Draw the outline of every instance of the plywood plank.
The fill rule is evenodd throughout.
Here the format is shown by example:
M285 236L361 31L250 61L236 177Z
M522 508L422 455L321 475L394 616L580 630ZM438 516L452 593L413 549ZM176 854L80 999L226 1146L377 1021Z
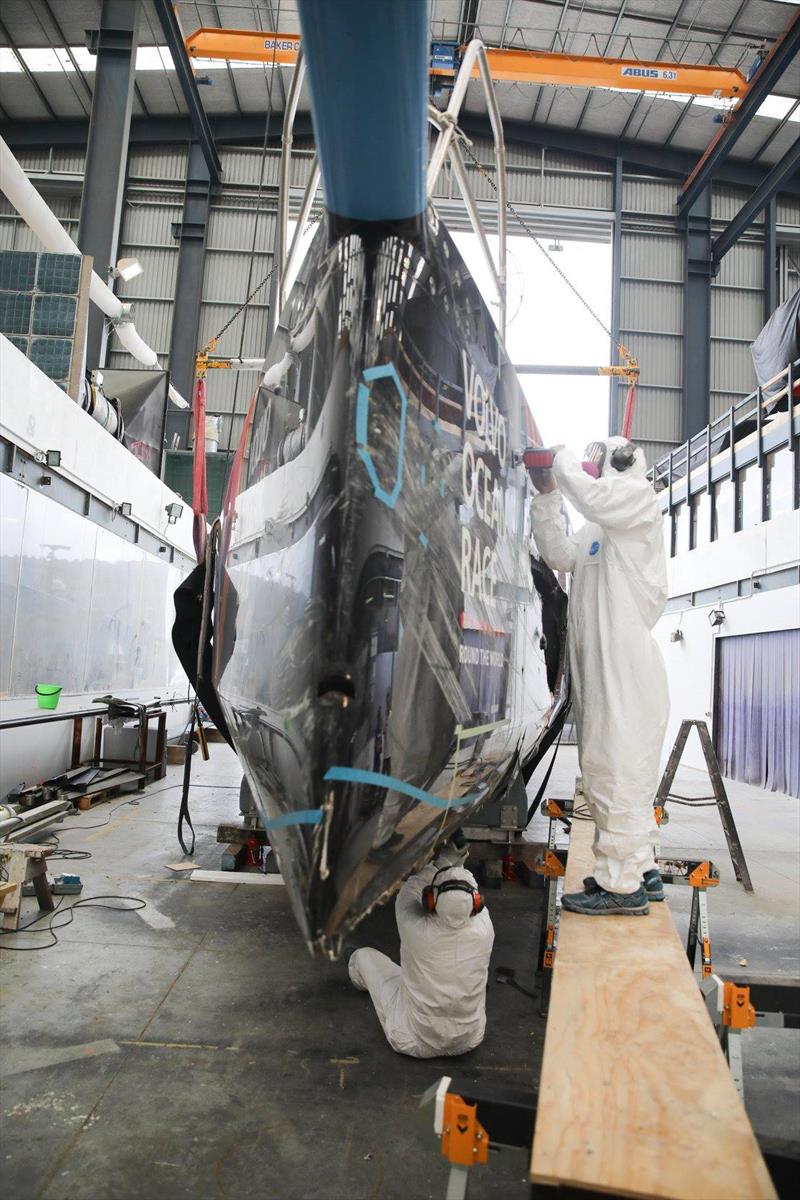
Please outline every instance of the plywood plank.
M192 882L218 883L239 885L270 886L284 886L283 877L279 874L264 874L260 872L244 872L207 870L195 869L187 878Z
M588 917L562 911L546 1035L531 1167L532 1182L578 1187L619 1196L691 1200L773 1200L775 1192L666 902L651 905L647 917ZM572 829L565 888L577 892L592 868L591 822L574 821Z

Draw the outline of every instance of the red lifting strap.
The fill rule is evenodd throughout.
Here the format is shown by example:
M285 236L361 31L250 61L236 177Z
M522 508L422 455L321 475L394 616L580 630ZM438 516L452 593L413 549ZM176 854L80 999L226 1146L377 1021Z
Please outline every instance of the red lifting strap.
M625 404L621 432L621 436L630 440L632 433L634 414L636 402L636 384L632 383L628 387Z
M192 495L193 523L193 540L198 563L203 562L205 558L208 506L205 443L206 397L206 386L204 377L196 378L193 399L194 441L193 462L193 491Z

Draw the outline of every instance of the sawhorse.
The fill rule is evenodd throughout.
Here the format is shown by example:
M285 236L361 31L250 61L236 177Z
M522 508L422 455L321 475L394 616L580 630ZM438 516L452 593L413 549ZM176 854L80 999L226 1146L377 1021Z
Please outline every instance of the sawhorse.
M2 899L1 906L3 915L1 929L14 932L18 929L22 897L22 884L32 882L41 911L54 911L55 905L47 878L46 857L55 850L53 846L17 843L5 843L0 846L0 862L7 874L9 887Z

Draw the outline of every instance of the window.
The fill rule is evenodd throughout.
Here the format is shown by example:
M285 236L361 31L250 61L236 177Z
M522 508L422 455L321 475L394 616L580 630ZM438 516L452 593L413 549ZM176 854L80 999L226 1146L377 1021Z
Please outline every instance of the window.
M697 548L707 545L710 539L711 499L709 492L705 490L692 497L691 502L691 549Z
M713 527L712 540L718 540L734 533L734 501L732 480L725 478L713 485Z
M766 460L767 480L767 504L766 511L768 519L781 513L791 511L795 506L793 471L794 465L794 458L787 445L769 455Z
M686 552L690 549L689 533L690 519L690 512L688 503L681 503L675 507L675 524L674 553L676 556Z
M752 528L761 523L763 518L762 511L763 470L755 463L739 471L737 483L736 530L743 530Z

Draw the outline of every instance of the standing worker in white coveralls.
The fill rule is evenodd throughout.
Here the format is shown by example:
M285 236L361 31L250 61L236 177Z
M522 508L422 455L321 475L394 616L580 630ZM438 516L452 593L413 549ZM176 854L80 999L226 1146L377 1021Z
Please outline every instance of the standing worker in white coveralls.
M669 707L665 666L651 631L663 611L667 594L666 567L660 506L646 475L644 453L623 438L614 437L588 446L585 456L598 467L597 480L586 473L572 453L559 446L551 469L530 472L538 493L531 502L532 527L538 551L553 570L573 573L569 604L568 636L574 708L583 791L595 823L595 873L584 881L585 891L563 896L564 909L590 915L646 915L650 901L664 900L663 885L652 854L656 835L653 804ZM587 520L574 536L567 534L562 496Z
M368 991L389 1044L397 1052L419 1058L460 1055L477 1047L483 1040L486 1022L485 1002L489 963L494 937L493 927L473 875L461 865L466 857L466 848L459 849L450 843L436 861L404 882L396 899L396 918L401 941L400 966L375 948L355 950L348 963L350 979L357 989Z

